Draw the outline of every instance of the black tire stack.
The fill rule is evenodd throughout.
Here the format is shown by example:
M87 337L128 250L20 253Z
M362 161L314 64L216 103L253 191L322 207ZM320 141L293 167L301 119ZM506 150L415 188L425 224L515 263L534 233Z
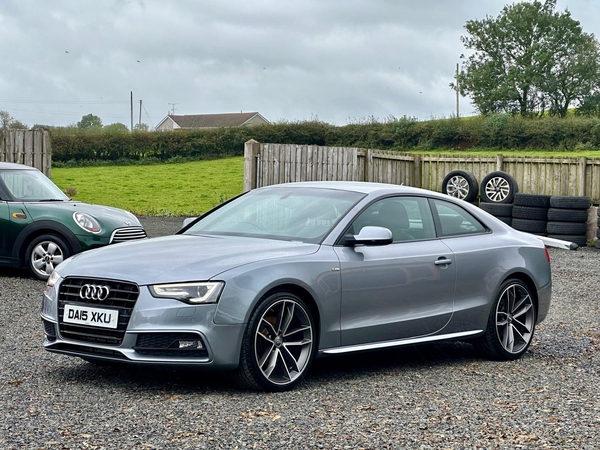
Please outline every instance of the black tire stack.
M487 202L483 202L478 205L481 209L489 213L510 226L512 226L512 218L513 204L493 203Z
M573 242L580 246L587 246L587 226L588 210L591 204L590 198L583 196L552 196L550 199L550 208L548 211L548 217L547 232L549 237L563 240Z
M512 212L512 227L518 230L542 236L546 236L546 231L548 220L548 213L550 206L551 195L535 194L516 193L514 197L514 204Z

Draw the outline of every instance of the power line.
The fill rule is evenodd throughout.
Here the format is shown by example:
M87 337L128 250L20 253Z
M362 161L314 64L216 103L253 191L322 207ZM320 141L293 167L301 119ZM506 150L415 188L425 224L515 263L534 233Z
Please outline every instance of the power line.
M83 104L88 105L101 104L125 104L130 102L125 101L105 100L98 100L90 101L92 100L78 101L63 101L59 100L55 101L29 100L18 100L0 99L0 103L32 104Z

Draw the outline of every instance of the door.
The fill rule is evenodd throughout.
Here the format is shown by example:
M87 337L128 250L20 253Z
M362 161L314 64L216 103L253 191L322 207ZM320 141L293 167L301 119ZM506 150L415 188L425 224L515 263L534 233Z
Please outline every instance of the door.
M456 278L456 265L451 250L436 236L430 208L425 197L391 197L379 201L368 208L354 222L352 232L356 234L363 225L384 226L392 231L394 243L382 246L335 247L341 262L342 292L341 325L343 346L402 339L432 334L442 329L449 321L452 315Z

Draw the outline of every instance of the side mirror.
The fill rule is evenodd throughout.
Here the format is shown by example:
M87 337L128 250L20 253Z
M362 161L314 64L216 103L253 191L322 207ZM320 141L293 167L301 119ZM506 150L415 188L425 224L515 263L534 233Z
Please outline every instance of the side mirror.
M365 226L360 231L358 235L348 236L344 239L344 244L352 246L358 245L375 246L387 245L393 242L392 232L387 228L376 226Z

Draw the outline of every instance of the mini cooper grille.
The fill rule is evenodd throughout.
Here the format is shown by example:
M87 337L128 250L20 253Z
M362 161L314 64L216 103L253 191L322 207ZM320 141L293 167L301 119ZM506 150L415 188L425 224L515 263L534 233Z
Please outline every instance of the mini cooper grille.
M60 284L59 295L59 332L65 338L79 341L90 342L107 345L120 345L128 325L133 308L139 295L139 289L137 285L120 281L76 278L67 278ZM63 321L64 312L66 304L108 309L118 311L118 323L116 329L107 328L69 323ZM103 300L81 298L80 294L82 287L86 285L107 286L110 290L108 297Z
M138 353L145 356L184 357L206 357L208 354L205 348L179 348L179 341L202 341L199 335L192 333L144 333L138 335L134 350Z
M120 228L114 231L111 237L110 242L111 244L116 243L124 242L146 238L147 234L143 227L127 227L125 228Z

